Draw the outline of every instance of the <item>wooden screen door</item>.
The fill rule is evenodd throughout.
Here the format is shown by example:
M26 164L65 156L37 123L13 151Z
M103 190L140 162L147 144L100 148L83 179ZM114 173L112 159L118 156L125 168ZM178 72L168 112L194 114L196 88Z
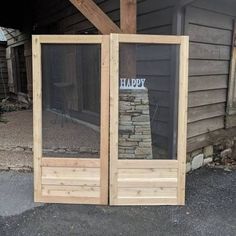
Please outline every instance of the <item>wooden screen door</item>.
M108 204L108 146L109 124L109 36L67 36L63 35L45 36L33 36L33 106L34 144L34 197L36 202L58 203ZM98 126L96 122L100 118L100 125ZM86 91L82 96L80 91ZM88 123L84 118L88 116Z
M182 205L185 201L186 135L187 113L188 43L188 37L184 36L121 35L113 34L110 41L110 82L111 86L110 93L110 205Z

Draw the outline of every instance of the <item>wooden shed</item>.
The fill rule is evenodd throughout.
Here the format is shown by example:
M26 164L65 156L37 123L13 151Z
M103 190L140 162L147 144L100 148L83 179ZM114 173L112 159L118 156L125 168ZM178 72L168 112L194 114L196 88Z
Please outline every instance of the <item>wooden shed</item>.
M189 163L197 156L202 164L213 155L213 146L226 140L232 143L236 135L236 97L235 68L236 4L234 0L165 0L142 0L138 1L100 0L93 1L65 0L42 1L40 0L26 7L19 5L26 18L18 21L0 17L0 25L7 28L5 32L8 43L8 52L12 52L16 49L25 55L25 93L32 94L31 35L38 35L33 38L35 92L34 102L37 112L34 117L36 130L35 137L35 158L36 200L50 202L75 202L108 203L108 190L110 190L110 204L184 204L185 166L185 156L178 148L187 153ZM47 154L43 154L43 142L42 125L44 117L41 107L54 112L56 123L59 110L65 119L80 123L94 129L100 124L101 130L100 155L104 161L98 162L91 159L96 150L89 152L89 162L81 162L72 157L64 159L59 154L54 162L49 156L55 156L49 147ZM150 107L145 111L150 117L149 121L143 116L141 128L136 126L139 121L132 120L133 129L142 129L146 125L141 141L147 145L133 153L127 140L130 130L124 127L130 122L126 108L130 95L135 100L129 100L129 105L140 106L145 110L145 104L138 104L136 98L147 99ZM119 70L121 79L141 79L146 78L148 94L135 95L124 93L118 95L115 86L115 74ZM72 178L71 173L80 173L84 167L88 172L84 177L85 185L92 182L89 189L82 189L90 198L80 195L81 182L78 187L78 179ZM188 82L188 101L187 140L185 138L185 111L183 98L187 85L183 83L188 62L189 63ZM13 73L9 78L10 91L17 93L19 89L17 75ZM143 155L151 159L161 159L158 163L152 160L139 160L135 165L131 159L137 159L138 154L141 159ZM13 66L9 73L15 69L13 62L15 53L9 53L8 62ZM106 79L110 67L110 82L110 100L106 89L102 85L108 89L109 85ZM148 146L151 131L151 141L157 145L151 152ZM182 36L189 36L189 61L185 61L188 49L186 38ZM101 184L95 184L89 176L93 174ZM108 167L108 151L110 147L110 162L117 163ZM117 154L125 159L123 164L116 160ZM83 77L82 85L75 84L78 77ZM125 44L139 44L141 47L129 47ZM83 76L77 72L75 68L83 69ZM118 128L118 118L125 117ZM60 117L61 127L67 122ZM118 115L118 104L114 103L119 98L120 106ZM108 188L108 169L111 174ZM116 47L120 50L119 59L117 54ZM68 148L69 152L77 152L72 148ZM107 124L110 120L110 135ZM118 69L119 60L123 63ZM61 80L62 74L67 82ZM188 144L185 151L185 140ZM178 101L182 101L182 109ZM6 4L6 9L12 7ZM139 139L136 134L132 137ZM91 187L95 193L91 194ZM69 176L72 182L68 183ZM62 99L70 101L65 103ZM92 62L92 67L87 66ZM72 35L84 35L77 37ZM152 177L154 182L150 183Z
M8 85L7 67L6 58L6 48L7 44L5 36L2 30L0 29L0 64L0 100L5 98L7 97L9 92Z

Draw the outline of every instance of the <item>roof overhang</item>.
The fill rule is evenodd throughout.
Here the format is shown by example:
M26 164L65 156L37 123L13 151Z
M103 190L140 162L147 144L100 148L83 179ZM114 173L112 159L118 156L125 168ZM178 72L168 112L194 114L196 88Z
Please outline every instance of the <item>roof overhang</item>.
M31 11L31 7L32 1L30 0L22 0L20 1L1 1L0 14L0 25L1 27L19 29L23 29L27 27L31 24L31 15L32 17Z

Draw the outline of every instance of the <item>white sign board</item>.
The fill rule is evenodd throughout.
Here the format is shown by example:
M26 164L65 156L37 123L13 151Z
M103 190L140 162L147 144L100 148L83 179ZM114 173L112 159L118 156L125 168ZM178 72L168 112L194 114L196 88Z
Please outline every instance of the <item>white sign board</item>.
M144 78L120 78L120 89L123 90L136 90L145 89L145 83L146 79Z

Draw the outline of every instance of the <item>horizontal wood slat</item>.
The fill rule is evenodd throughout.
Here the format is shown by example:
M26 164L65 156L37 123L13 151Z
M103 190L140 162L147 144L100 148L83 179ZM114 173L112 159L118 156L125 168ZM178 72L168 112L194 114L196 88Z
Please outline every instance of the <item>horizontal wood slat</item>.
M219 117L208 119L195 122L189 124L188 127L187 137L189 138L202 134L206 133L220 129L224 128L224 117L222 116L223 117Z
M217 89L226 89L227 87L228 79L228 75L208 75L204 76L193 76L189 77L189 92L202 91Z
M132 179L133 178L157 178L155 179L162 178L177 178L177 169L151 169L146 168L148 169L119 169L118 172L118 182L119 180L119 179L128 178Z
M99 197L100 195L100 188L98 187L93 187L75 186L66 186L48 185L42 185L42 195L45 196L66 197L64 196L73 197Z
M62 178L54 177L43 177L42 180L42 184L45 185L51 185L68 186L82 186L99 187L100 185L100 178L92 177L89 178L85 177L84 178L82 177L77 178L73 177Z
M188 110L188 123L190 123L206 119L222 116L223 117L225 113L225 103L218 103L220 104L215 104L203 106L196 107L190 108Z
M118 192L119 198L127 198L132 197L136 198L141 197L148 197L152 198L159 197L172 198L172 197L176 198L177 196L177 188L164 188L166 187L160 188L157 187L153 188L131 188L127 187L125 188L121 187L123 188L118 188Z
M117 168L120 169L129 169L146 168L156 168L165 169L174 168L178 168L178 161L176 160L135 160L135 162L132 160L119 160L118 165L117 163Z
M86 177L90 178L99 177L100 175L100 169L98 168L79 168L61 167L42 167L42 177L59 177L57 178L64 177L79 177Z
M218 90L213 90L205 91L193 92L189 93L189 97L188 104L189 107L194 107L207 105L211 104L222 103L226 102L227 90L225 89L220 89Z
M52 158L48 157L50 158L42 158L42 166L45 167L61 167L86 168L99 168L100 166L100 160L98 159L91 159L85 158L87 159L68 158Z
M131 197L133 198L118 198L115 202L116 205L176 205L178 204L177 199L178 198L173 197L169 198L163 197L150 198L150 197L145 198L143 197L138 198Z
M100 197L82 197L64 196L42 196L38 202L49 203L59 203L76 204L80 203L81 204L101 204Z
M177 178L121 178L123 179L118 179L118 188L122 187L137 188L141 187L142 188L155 188L169 186L170 188L173 187L177 187Z

